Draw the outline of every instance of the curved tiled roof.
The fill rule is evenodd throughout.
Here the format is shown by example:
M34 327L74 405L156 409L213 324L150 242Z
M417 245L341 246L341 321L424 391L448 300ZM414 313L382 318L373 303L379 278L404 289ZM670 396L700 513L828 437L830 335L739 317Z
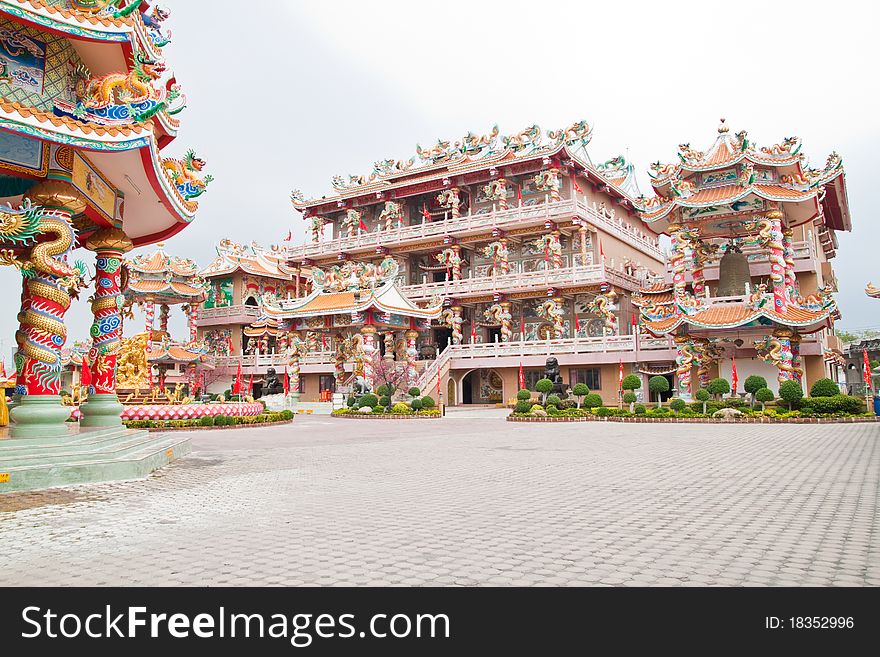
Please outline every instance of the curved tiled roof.
M829 317L834 310L834 306L819 310L811 310L789 305L783 314L766 308L755 309L746 304L724 303L714 305L691 314L675 314L661 319L644 321L644 325L652 334L659 335L670 333L683 324L701 328L736 328L763 318L781 325L800 328L814 327Z

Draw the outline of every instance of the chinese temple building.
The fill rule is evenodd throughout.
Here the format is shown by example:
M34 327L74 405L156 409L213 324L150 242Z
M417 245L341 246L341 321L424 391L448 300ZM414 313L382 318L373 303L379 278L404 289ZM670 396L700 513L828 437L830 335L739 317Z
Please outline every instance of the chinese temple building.
M246 333L245 329L261 317L260 300L267 294L280 298L297 298L308 293L310 270L287 265L287 259L278 247L265 249L255 244L245 246L226 239L219 242L216 258L199 273L205 279L207 296L197 316L198 340L205 344L208 354L214 361L217 369L205 380L215 384L212 389L220 391L228 387L240 360L246 374L264 374L269 366L279 367L280 349L276 342L277 332L271 327L256 325Z
M636 199L639 215L652 231L669 235L673 244L666 278L643 288L634 303L639 307L642 329L652 335L673 337L676 347L676 385L682 398L718 375L731 380L733 358L737 361L739 379L758 373L772 383L795 379L808 387L816 379L835 375L840 350L832 329L839 314L832 293L838 289L831 262L836 253L836 231L851 229L841 156L833 153L822 168L809 168L799 140L793 136L769 147L758 147L744 131L732 135L722 119L715 142L705 152L681 144L677 163L652 165L650 173L656 196ZM696 368L698 383L692 377Z
M145 345L148 363L158 371L158 387L164 390L169 372L173 383L195 383L196 366L210 367L206 346L197 339L197 318L199 307L207 297L205 280L198 274L198 265L192 260L169 256L164 250L164 243L159 243L156 251L136 256L127 260L128 283L125 290L127 306L137 305L143 309L145 320L145 335L150 336ZM168 323L171 307L181 305L188 320L188 334L185 340L173 340L169 332ZM158 330L155 318L157 306L159 310Z
M280 258L278 269L310 279L291 293L261 294L263 313L255 308L254 325L241 332L246 339L275 340L276 346L242 359L243 366L284 368L290 361L276 341L306 343L299 355L303 401L315 401L360 371L363 347L416 369L416 384L448 404L494 403L514 398L521 364L529 386L542 377L548 356L557 357L566 383L584 382L610 402L616 400L619 362L629 369L672 368L675 354L668 339L639 336L633 329L637 312L631 299L650 276L661 275L666 264L657 239L644 225L633 202L639 194L631 165L620 157L595 165L587 151L592 130L585 121L547 132L536 125L504 137L496 127L484 135L469 133L458 141L439 141L407 160L380 160L366 176L334 177L332 195L310 200L295 191L291 201L308 223L309 242L301 246L272 247ZM203 275L224 265L231 273L237 262L224 253ZM236 305L242 292L234 291Z
M169 40L162 24L168 13L143 2L64 0L1 0L0 7L0 240L4 264L15 266L23 272L16 361L16 403L11 412L13 437L65 435L69 410L61 406L58 395L64 366L61 351L67 338L64 315L77 295L86 293L86 261L95 262L95 287L89 299L94 316L87 357L93 378L88 402L82 406L82 427L120 425L121 407L116 397L116 356L122 335L123 255L130 249L164 240L184 229L195 217L200 196L212 178L201 173L205 163L190 150L182 159L163 153L178 135L180 113L186 100L174 75L169 72L161 50Z

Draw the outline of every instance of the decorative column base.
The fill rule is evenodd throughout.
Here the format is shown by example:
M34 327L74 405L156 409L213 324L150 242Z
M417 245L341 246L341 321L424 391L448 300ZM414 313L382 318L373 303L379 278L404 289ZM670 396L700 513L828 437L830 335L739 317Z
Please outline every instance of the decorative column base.
M80 427L109 427L122 426L121 414L124 408L119 401L116 392L112 393L98 394L93 393L88 395L88 401L82 404L80 408L82 415L80 422Z
M68 436L68 430L66 420L70 417L73 407L61 405L60 398L56 395L22 395L17 405L10 410L10 417L13 423L10 427L10 437L15 438L50 438Z

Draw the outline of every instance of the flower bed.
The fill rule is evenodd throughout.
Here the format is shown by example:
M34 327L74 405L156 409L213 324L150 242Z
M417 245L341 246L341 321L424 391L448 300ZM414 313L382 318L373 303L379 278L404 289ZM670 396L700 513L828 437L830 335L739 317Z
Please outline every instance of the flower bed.
M146 429L152 431L181 430L201 430L224 429L265 426L290 423L294 416L291 410L276 412L269 412L246 416L204 416L200 418L180 419L148 419L124 420L123 424L128 428L137 429Z
M175 405L164 405L160 404L148 405L126 405L121 415L122 421L141 420L186 420L222 416L258 416L264 412L264 406L258 402L250 403L199 403ZM80 409L76 407L71 414L71 419L79 421L82 416Z
M878 421L877 416L807 417L791 417L745 416L724 418L681 416L653 417L634 415L601 417L596 415L574 416L546 416L540 417L528 415L510 414L506 419L511 422L599 422L603 421L639 423L701 423L717 424L732 423L767 424L820 424L874 422Z
M384 419L388 420L395 419L438 419L442 417L441 411L434 409L407 413L379 412L363 413L348 408L335 410L331 414L332 417L338 417L356 419Z

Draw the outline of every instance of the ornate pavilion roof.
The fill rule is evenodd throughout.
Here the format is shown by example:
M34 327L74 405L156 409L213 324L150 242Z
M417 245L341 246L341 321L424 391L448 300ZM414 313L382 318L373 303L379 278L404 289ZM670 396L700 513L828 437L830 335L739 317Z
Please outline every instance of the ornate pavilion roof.
M687 143L679 145L678 162L673 164L653 163L649 170L656 196L648 198L643 196L636 199L635 204L641 218L657 232L665 232L671 223L700 224L705 236L726 236L736 233L738 229L731 218L746 222L772 204L785 207L787 227L810 222L823 215L827 226L833 229L850 230L850 224L841 157L836 152L830 155L822 169L807 168L799 139L790 137L777 144L760 148L749 139L745 130L732 136L723 118L715 141L707 151L696 151Z
M880 298L880 288L875 287L870 281L865 288L865 292L869 297L874 298Z
M285 257L279 252L265 249L254 242L250 246L240 245L228 239L223 239L217 247L217 256L207 267L202 270L201 275L206 278L211 278L228 275L238 271L254 275L284 280L291 280L295 278L296 270L287 266Z
M169 255L164 251L164 244L160 243L157 250L128 259L126 263L128 271L128 283L124 294L131 303L138 303L149 301L170 305L181 304L194 304L202 302L206 298L205 281L198 273L198 266L191 260Z
M307 212L319 209L323 211L335 209L337 203L365 195L375 195L422 183L502 165L506 166L540 158L559 157L592 174L595 179L615 190L619 196L630 200L639 194L632 166L621 155L597 166L593 165L586 149L592 134L592 127L584 120L563 128L544 132L538 125L529 126L518 133L502 136L496 124L488 134L480 135L470 132L458 141L438 140L435 145L426 148L416 145L416 155L407 160L386 159L375 162L372 171L366 175L333 176L332 181L336 194L318 199L308 199L297 189L290 195L294 208Z
M159 343L153 343L151 350L147 355L148 361L152 364L161 364L198 363L210 367L207 347L202 343L189 343L185 344L168 341L164 341Z
M272 295L264 295L262 302L264 319L273 318L277 320L341 314L357 314L369 310L421 319L433 319L441 315L442 305L422 307L411 301L400 291L397 282L398 267L393 258L388 257L380 264L347 262L342 265L333 267L325 271L315 268L312 273L314 291L306 297L298 299L279 299Z

